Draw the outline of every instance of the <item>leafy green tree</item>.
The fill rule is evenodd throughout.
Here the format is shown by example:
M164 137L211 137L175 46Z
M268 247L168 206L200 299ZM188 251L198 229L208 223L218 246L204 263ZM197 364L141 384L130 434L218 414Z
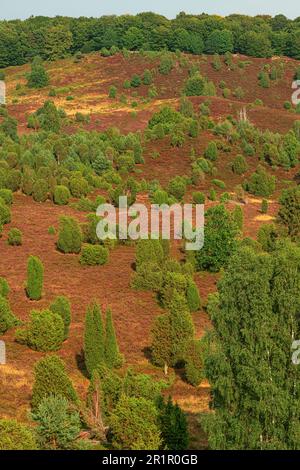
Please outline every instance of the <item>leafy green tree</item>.
M159 366L163 366L166 375L168 371L168 366L175 366L180 362L185 360L188 344L194 333L194 328L191 316L188 307L186 299L176 291L173 292L173 298L170 303L168 313L158 316L155 320L152 332L152 359L155 364Z
M300 232L300 189L297 187L283 190L281 196L279 200L280 204L280 208L278 212L278 219L279 223L286 227L289 236L296 240L299 236Z
M41 400L36 410L32 415L33 420L37 423L36 431L39 443L43 449L62 450L72 449L72 445L79 434L81 427L80 417L78 412L71 408L70 404L64 396L56 395L49 395Z
M200 96L204 94L205 83L205 79L199 74L201 73L197 73L192 76L186 81L184 89L184 93L188 96Z
M44 267L42 262L39 257L35 256L30 256L28 260L27 267L27 276L26 291L29 299L34 300L40 300L42 296L43 291L44 273Z
M216 53L221 54L228 52L232 52L234 47L233 40L233 36L231 31L227 30L213 30L209 35L206 41L205 45L205 49L207 53L212 54Z
M188 304L190 312L196 312L200 309L201 305L201 300L198 288L193 280L192 280L188 282L186 294Z
M64 323L64 339L67 339L71 322L71 306L70 301L67 297L63 296L58 296L51 304L49 308L52 312L57 314L60 315Z
M240 175L244 174L247 171L248 167L245 157L242 155L237 155L233 161L232 164L232 170L235 174Z
M260 33L253 31L247 31L241 35L239 39L239 51L246 55L257 57L271 57L272 53L271 43L268 37L265 33Z
M187 420L185 415L181 409L178 404L173 404L171 397L170 396L166 404L163 399L160 400L158 408L159 412L159 421L163 444L165 445L167 449L172 451L181 450L187 450L189 443L189 438L188 425Z
M29 450L37 450L37 444L33 433L29 427L25 425L14 420L4 419L0 419L0 450L12 451Z
M46 37L45 46L45 54L48 60L55 60L63 58L68 54L71 48L73 41L72 34L70 30L66 27L62 25L58 25L52 27L48 29Z
M101 310L98 304L95 302L89 305L87 309L85 321L84 344L84 351L86 369L91 377L93 372L98 367L105 362L105 342L104 333Z
M300 369L293 364L291 346L295 338L300 337L298 315L300 305L298 293L300 285L300 249L290 243L283 242L273 254L258 253L249 248L243 248L232 257L227 270L218 285L218 293L210 297L208 309L214 328L207 336L208 348L205 353L205 374L211 384L213 414L208 414L202 422L208 434L210 448L231 450L238 449L266 450L275 449L298 449L300 444L299 429Z
M161 437L158 422L158 412L153 402L142 398L128 397L124 394L120 399L110 418L111 428L113 436L112 443L114 448L120 450L124 449L131 450L156 450L160 449L161 443Z
M255 195L264 197L268 197L275 191L276 185L276 180L275 176L268 174L266 170L260 164L256 170L251 176L249 181L245 185L246 190Z
M192 385L196 387L202 382L204 374L203 373L203 346L200 341L192 340L188 347L185 364L185 375L188 382Z
M121 367L123 362L123 358L119 351L119 349L115 332L113 323L112 314L109 308L106 313L105 334L105 361L106 365L110 368L117 368Z
M36 411L39 405L45 397L48 397L52 395L65 397L69 402L75 404L78 402L78 398L71 381L67 374L64 362L56 355L47 355L35 364L34 373L34 381L32 393L32 398L31 402L33 411Z
M198 270L208 270L214 272L218 272L221 268L225 266L228 260L235 250L237 245L236 238L238 231L235 223L232 219L230 214L222 204L208 209L206 214L205 235L205 242L203 248L196 252L196 266Z
M32 63L31 68L31 72L29 76L28 77L28 87L30 88L34 88L38 89L46 87L49 83L49 77L47 72L42 62L39 58L35 58Z
M67 205L69 202L71 195L69 190L68 187L67 187L63 185L59 185L55 187L54 194L54 203L58 205Z

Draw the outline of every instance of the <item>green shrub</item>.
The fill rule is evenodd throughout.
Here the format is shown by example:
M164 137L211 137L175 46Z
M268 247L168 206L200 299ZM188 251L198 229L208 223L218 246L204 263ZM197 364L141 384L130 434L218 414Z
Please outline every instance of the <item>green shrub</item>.
M33 433L28 426L11 419L0 419L0 451L14 451L37 450L37 444Z
M13 327L18 325L19 322L12 312L8 301L5 297L0 296L0 335L2 335L8 330ZM1 289L1 284L0 287Z
M103 265L107 263L108 262L109 254L109 250L106 248L102 246L98 245L94 245L88 244L90 245L84 245L82 249L80 260L80 263L83 265L90 266Z
M116 98L117 92L117 88L114 86L110 86L109 91L109 98L113 99Z
M162 56L159 66L159 70L160 74L164 75L168 75L172 70L174 65L172 57L168 54L166 54Z
M135 74L132 78L130 82L131 87L132 87L136 88L141 86L142 82L142 81L139 75Z
M216 161L218 157L218 150L216 142L212 141L210 141L204 153L205 158L211 161Z
M212 182L213 184L221 189L226 189L226 184L222 181L217 179L213 179Z
M194 386L199 386L202 381L204 377L203 368L203 348L200 341L196 341L192 340L187 350L185 365L185 373L187 382Z
M9 285L6 279L2 277L0 277L0 298L1 296L5 298L8 297L10 290Z
M47 355L35 364L34 373L34 379L35 377L32 393L32 409L36 410L44 397L52 396L63 396L71 403L76 404L78 400L76 393L70 380L66 372L65 366L62 360L57 355Z
M250 181L245 183L246 190L255 195L265 197L269 197L275 190L275 176L269 175L263 167L259 166L255 172L251 175Z
M187 301L189 308L190 312L194 312L198 311L201 305L201 301L198 289L194 281L189 281L188 284L186 293Z
M24 329L21 329L16 332L16 340L27 345L34 350L44 352L56 351L60 348L64 339L64 323L62 318L58 313L54 313L50 310L46 310L38 311L34 310L31 313L29 322Z
M185 84L184 91L184 93L188 96L200 96L204 94L205 83L205 79L198 73L188 78L188 79Z
M8 236L8 244L11 246L21 246L22 244L22 233L19 229L15 228L13 228L9 231Z
M244 174L247 171L248 167L246 160L243 155L237 155L232 163L232 170L235 174L240 175Z
M11 205L13 202L13 194L11 190L7 189L0 189L0 198L4 201L6 205Z
M51 226L48 228L48 234L50 235L54 235L56 234L56 230L55 227Z
M57 244L57 247L61 252L66 253L74 253L78 254L81 251L82 235L81 229L78 223L74 218L66 216L60 217L59 236Z
M268 210L268 200L264 199L263 198L261 206L261 210L262 214L267 214Z
M75 176L70 179L70 190L73 197L78 198L82 197L87 195L89 191L89 187L87 181L82 177Z
M194 192L193 195L193 202L196 204L204 204L205 202L205 194L201 192Z
M69 333L69 329L71 321L71 306L70 302L68 298L64 296L59 296L51 303L50 307L49 307L52 312L57 314L60 315L64 323L64 339L67 339Z
M35 256L30 256L28 260L27 267L27 276L26 291L29 299L34 300L40 300L42 296L43 286L44 272L44 268L42 263L39 257Z
M168 185L168 193L172 196L174 196L177 200L181 200L184 196L186 191L186 183L184 178L180 176L176 176L171 180L170 181Z
M71 196L69 189L65 186L61 185L59 185L55 187L54 192L54 200L55 204L60 205L67 205Z
M11 222L11 213L9 208L5 203L1 197L0 200L0 224L3 225L7 224Z
M150 70L146 69L144 72L143 77L143 84L146 85L150 85L152 84L152 80L153 80L152 74Z
M43 179L38 179L38 180L34 182L33 187L32 195L34 200L37 202L44 202L47 200L48 196L48 186L47 182Z

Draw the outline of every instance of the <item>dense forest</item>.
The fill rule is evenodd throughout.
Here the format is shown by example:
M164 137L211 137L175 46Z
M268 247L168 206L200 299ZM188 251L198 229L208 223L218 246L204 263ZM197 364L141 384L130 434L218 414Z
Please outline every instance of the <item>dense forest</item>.
M160 15L149 12L135 15L111 16L104 16L99 18L37 17L32 17L24 21L18 20L0 22L0 67L24 64L36 56L52 60L63 57L67 54L80 51L84 53L95 51L104 48L109 49L113 46L133 50L177 50L196 54L207 53L212 54L217 53L234 52L256 57L269 57L273 55L285 55L296 59L300 59L300 17L293 21L288 19L284 15L251 17L234 14L224 18L219 16L203 14L199 15L189 15L182 12L174 20L170 20Z

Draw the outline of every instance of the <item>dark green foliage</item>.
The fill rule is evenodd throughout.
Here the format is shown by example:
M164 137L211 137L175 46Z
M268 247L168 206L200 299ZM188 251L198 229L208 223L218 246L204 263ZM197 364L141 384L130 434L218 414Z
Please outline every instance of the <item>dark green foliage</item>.
M115 332L113 323L112 314L109 308L106 313L105 332L105 362L108 368L117 368L121 367L123 362L123 358L119 351L119 349Z
M160 400L158 408L159 412L159 424L161 432L162 439L164 444L168 450L174 451L179 450L187 450L189 443L189 438L188 425L187 420L185 415L181 409L178 404L173 404L171 397L170 396L166 404L163 399Z
M204 157L209 160L212 161L216 161L218 157L218 151L216 143L214 141L210 141L204 153Z
M68 401L64 396L56 395L50 395L42 399L34 413L32 413L32 419L37 423L36 432L39 443L43 449L54 450L64 450L71 449L72 445L79 434L81 427L81 420L78 412L72 409Z
M84 344L84 350L85 362L86 368L90 376L92 376L93 371L105 363L105 338L103 326L101 310L97 303L92 303L94 304L89 305L86 313L85 323Z
M227 263L229 258L234 252L236 248L236 238L238 231L235 223L232 219L230 214L222 204L209 209L206 214L205 235L205 240L204 247L196 253L196 265L198 270L208 270L213 272L217 272Z
M292 188L283 190L279 201L280 203L280 208L278 212L278 218L279 222L287 228L288 235L294 239L298 239L300 232L300 190L297 186L296 188Z
M13 202L13 194L11 190L7 189L0 189L0 199L2 199L5 203L7 205L11 205Z
M70 302L68 298L64 296L58 296L51 304L49 308L52 312L57 314L60 315L64 323L64 339L67 339L69 333L69 329L71 322L71 306Z
M94 266L107 264L109 257L109 250L106 248L102 246L98 245L87 244L83 246L80 258L80 262L82 265L89 266Z
M33 310L30 315L30 320L25 329L21 329L16 332L16 340L21 343L24 343L34 350L44 352L56 351L61 347L64 337L64 324L62 318L59 314L54 313L50 310L45 310L39 311Z
M44 202L47 200L48 196L48 190L49 190L47 182L43 179L37 179L33 185L32 192L33 199L37 202Z
M199 386L202 381L204 377L203 370L203 347L200 341L192 340L189 345L188 348L185 363L185 373L186 379L191 385L195 386Z
M134 75L131 80L130 83L131 87L137 88L137 87L141 86L142 82L142 81L139 75Z
M83 177L75 176L70 179L70 190L73 197L79 198L87 195L89 191L89 187L87 182Z
M197 73L189 78L188 79L185 84L184 91L184 93L188 96L200 96L204 94L205 80L200 74L201 73Z
M245 186L246 190L255 195L265 197L269 197L275 190L275 176L269 175L265 169L261 166L258 166L257 170L254 172Z
M37 446L35 438L33 433L28 426L18 422L16 420L0 419L0 450L2 451L6 450L7 451L33 450L37 450Z
M146 85L150 85L152 84L153 78L152 74L150 70L146 69L144 72L143 77L143 84Z
M232 170L235 174L240 175L244 174L247 171L248 167L246 160L243 155L237 155L232 163Z
M30 300L40 300L42 296L43 291L44 269L43 265L39 257L35 256L30 256L28 260L27 267L27 278L26 289L27 295Z
M49 77L41 61L39 58L35 58L31 66L31 72L28 78L28 87L30 88L34 88L38 89L46 87L49 83Z
M275 250L277 241L279 236L278 233L277 229L275 225L275 224L270 223L272 224L264 224L259 228L258 232L257 239L261 246L263 250L267 252L271 252Z
M6 331L13 327L18 325L19 321L18 320L14 315L11 310L9 303L7 299L1 295L0 296L0 335L4 334ZM3 282L2 284L1 282L0 287L1 290L4 294L8 292L7 291L6 287Z
M205 354L205 375L211 384L212 396L211 408L215 411L206 416L202 423L208 435L210 449L250 449L254 450L297 449L300 443L298 430L299 416L299 379L300 369L293 364L292 359L291 345L295 337L299 337L299 323L297 319L300 306L298 292L300 284L300 255L299 248L289 243L282 243L281 248L271 255L255 252L249 248L245 248L232 257L227 270L218 285L218 294L210 297L208 310L215 329L208 334L208 348Z
M82 237L82 233L78 221L71 217L64 216L60 218L59 235L57 244L57 248L64 253L79 253L81 249Z
M262 202L261 206L261 210L262 214L267 214L268 210L268 201L267 199L263 199Z
M158 413L155 406L152 401L147 400L143 398L128 397L124 394L120 399L110 418L111 428L113 437L112 444L115 449L140 450L158 450L161 445L161 441L160 432L158 424Z
M10 293L10 288L8 283L6 279L2 277L0 277L0 297L4 297L4 298L8 297L9 291Z
M2 225L10 223L11 219L11 215L10 208L6 205L2 199L1 197L0 199L0 224Z
M236 226L238 230L242 232L243 228L244 220L244 216L242 207L240 205L236 205L233 211L232 212L232 219Z
M13 228L9 231L8 235L8 239L7 241L10 246L21 246L22 244L22 233L19 229L15 228Z
M171 55L167 54L166 54L162 56L159 67L159 72L163 75L168 75L172 70L174 66L174 63Z
M173 178L173 179L169 181L168 188L168 193L172 196L174 196L177 200L181 200L184 196L186 191L186 182L184 178L180 176L177 176Z
M218 53L219 54L223 54L227 52L233 52L233 36L231 31L225 30L213 30L209 35L206 41L205 46L205 51L210 54Z
M167 366L176 366L177 364L185 359L187 350L188 344L194 333L194 329L187 303L184 297L175 291L172 299L169 305L169 312L156 318L154 324L152 331L152 359L154 363L159 366L164 366L167 373Z
M65 397L70 402L75 404L79 401L71 381L68 376L63 362L57 355L48 355L37 362L34 369L34 381L32 393L32 398L31 402L33 411L36 411L39 405L45 397L48 397L52 395Z
M55 204L60 205L67 205L71 196L69 189L65 186L61 185L57 186L56 185L54 192L54 200Z
M201 305L201 301L198 289L194 281L189 281L188 284L186 294L187 298L187 302L189 307L190 312L194 312L198 311Z
M193 195L193 202L196 204L204 204L205 202L205 194L201 192L194 192Z

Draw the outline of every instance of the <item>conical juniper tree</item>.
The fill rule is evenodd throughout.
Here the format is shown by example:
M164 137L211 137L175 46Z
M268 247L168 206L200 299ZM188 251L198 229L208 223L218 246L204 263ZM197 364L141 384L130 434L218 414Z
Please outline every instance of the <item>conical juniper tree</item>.
M299 319L300 303L300 249L290 243L281 242L276 251L270 254L254 252L251 248L243 248L232 257L227 270L218 285L218 293L210 297L208 309L215 329L206 338L209 344L205 357L205 373L211 385L214 414L210 414L203 420L204 426L208 433L210 447L214 449L300 449L300 367L293 364L291 347L294 340L300 339Z
M186 298L175 291L169 306L169 312L156 318L152 332L152 354L153 362L159 366L164 366L166 375L168 371L168 366L174 366L185 359L189 342L194 337L194 327L187 303Z
M101 310L98 304L95 302L88 306L86 314L85 322L84 345L84 351L85 363L88 374L92 376L93 371L99 366L105 362L105 345L103 325Z
M107 367L112 368L117 368L121 367L123 362L123 358L119 351L117 340L113 323L112 314L109 308L106 313L106 317L105 340L105 360Z

